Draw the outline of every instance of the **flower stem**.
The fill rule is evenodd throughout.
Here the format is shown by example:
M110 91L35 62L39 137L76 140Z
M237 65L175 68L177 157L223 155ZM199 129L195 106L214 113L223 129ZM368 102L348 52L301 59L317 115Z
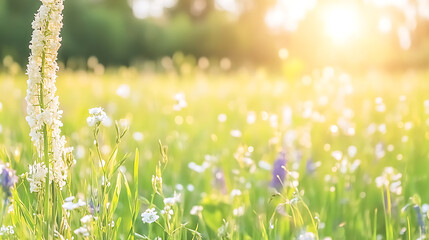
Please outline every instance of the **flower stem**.
M45 219L44 237L46 240L49 239L49 226L51 222L49 218L49 176L50 175L49 152L48 129L46 123L43 126L44 149L44 159L45 167L48 169L45 181L44 202L44 221ZM40 95L39 100L41 111L44 111L45 107L44 100L44 94L43 90L44 86L44 80L45 60L45 53L43 50L42 55L41 72Z
M45 186L44 209L44 213L45 221L46 225L45 226L44 235L46 240L49 239L49 226L51 222L49 218L49 180L50 170L49 165L48 146L49 146L47 136L47 127L45 123L43 130L44 136L44 156L45 164L48 170L45 182Z

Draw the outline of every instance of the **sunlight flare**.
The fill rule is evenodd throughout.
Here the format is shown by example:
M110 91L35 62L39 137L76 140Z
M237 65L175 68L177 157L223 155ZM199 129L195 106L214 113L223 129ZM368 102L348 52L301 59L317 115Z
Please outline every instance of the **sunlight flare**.
M359 34L361 26L361 17L356 7L349 5L333 5L325 8L323 15L323 21L324 29L326 34L334 43L339 44L344 44L352 38Z

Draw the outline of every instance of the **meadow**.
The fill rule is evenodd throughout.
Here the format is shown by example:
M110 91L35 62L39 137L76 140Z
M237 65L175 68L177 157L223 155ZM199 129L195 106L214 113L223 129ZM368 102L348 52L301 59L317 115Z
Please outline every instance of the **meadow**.
M429 199L427 170L429 166L429 84L426 80L429 72L413 71L399 73L373 72L352 75L331 67L320 68L298 77L288 78L265 69L243 70L202 69L197 66L187 65L187 70L139 71L134 68L108 69L102 74L91 71L74 71L63 67L58 73L57 86L63 124L61 129L73 151L75 162L70 168L67 183L58 196L57 229L53 235L59 239L204 239L424 239L428 221ZM26 120L26 75L9 64L4 67L0 77L0 128L1 160L17 173L19 180L9 195L5 186L1 235L2 239L24 239L39 238L37 227L40 212L36 211L41 196L29 191L28 172L36 153L28 135L30 130ZM111 121L99 125L97 133L87 122L88 109L102 107ZM109 223L100 227L97 222L99 191L105 193ZM104 189L105 175L98 158L98 152L103 160L111 159L113 170Z

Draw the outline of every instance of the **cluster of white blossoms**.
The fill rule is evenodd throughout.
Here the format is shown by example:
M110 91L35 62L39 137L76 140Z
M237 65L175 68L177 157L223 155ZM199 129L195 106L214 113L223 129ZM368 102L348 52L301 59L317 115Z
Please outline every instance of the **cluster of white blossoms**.
M111 121L106 114L103 109L104 108L98 107L97 108L93 108L89 109L89 114L91 115L87 118L87 122L90 127L98 125L101 123L102 124L105 126L109 126L111 123Z
M14 227L12 226L6 226L2 225L0 229L0 236L14 235L15 231L14 233Z
M161 209L161 214L166 216L168 219L169 220L170 220L172 216L174 213L174 212L171 206L170 205L166 205L162 211Z
M93 220L93 216L91 215L86 215L80 219L81 222L83 226L80 227L74 230L74 232L76 235L80 235L84 237L89 237L90 235L91 224Z
M227 221L223 220L224 222L222 226L218 228L218 237L223 238L230 238L228 237L229 229L229 223Z
M76 199L75 198L74 196L69 196L71 197L67 197L64 201L64 204L62 206L64 209L69 211L82 207L86 206L86 202L81 199L77 199L79 200L75 203L72 202Z
M203 210L203 206L199 205L195 205L195 207L194 205L190 211L190 214L193 215L197 215L201 214Z
M375 180L375 182L378 188L382 188L384 187L389 188L390 192L394 193L397 195L401 195L402 193L402 187L401 182L402 174L392 167L386 167L383 172L381 176L377 177Z
M176 100L176 104L173 106L173 110L178 111L179 111L187 107L188 106L185 95L183 92L180 92L174 95L174 99Z
M44 187L46 175L48 172L48 170L44 164L45 163L33 163L35 164L29 166L29 175L27 179L29 181L30 187L30 191L33 192L37 192L41 191ZM52 174L51 173L50 180L52 176Z
M56 95L56 74L58 67L56 61L61 39L59 36L62 25L63 0L41 0L42 4L38 11L32 24L33 32L30 47L31 52L27 68L28 82L28 86L26 99L27 103L27 111L28 115L26 119L30 127L30 136L33 143L37 150L38 156L43 160L45 151L49 153L50 171L52 171L52 178L50 177L50 181L54 180L60 188L65 185L67 177L67 165L64 160L65 156L71 152L72 148L65 148L66 141L64 136L61 136L61 132L60 128L62 124L61 120L62 112L59 108L59 101ZM47 171L43 171L43 166L35 164L30 172L29 181L34 187L31 189L36 192L41 190L39 186L44 181L41 175L44 173L46 177ZM44 134L46 133L48 149L45 149ZM32 173L37 174L32 177Z
M84 237L89 237L90 235L90 234L89 230L85 227L80 227L76 229L75 228L74 232L76 235L80 235Z
M151 208L149 209L148 209L144 212L141 215L143 223L149 223L149 224L154 222L158 220L159 216L158 216L156 211L155 208Z
M175 204L181 201L180 196L180 194L176 194L176 192L175 192L173 197L168 198L164 198L163 203L164 201L164 205L165 205L163 210L161 210L161 215L162 215L166 216L169 221L174 213L173 208L173 207Z
M86 215L80 219L81 223L86 225L87 224L88 224L93 220L93 216L91 215Z
M301 234L300 234L297 239L300 240L314 240L318 239L314 233L310 232L305 232Z
M181 194L176 194L176 192L174 192L174 196L169 198L164 198L164 200L163 201L165 205L168 205L172 206L177 203L181 201Z

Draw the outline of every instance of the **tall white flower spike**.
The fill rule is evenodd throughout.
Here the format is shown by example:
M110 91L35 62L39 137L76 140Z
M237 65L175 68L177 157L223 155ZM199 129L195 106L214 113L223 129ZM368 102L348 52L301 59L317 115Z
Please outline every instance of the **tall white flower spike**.
M49 160L49 168L50 174L49 180L55 182L61 188L66 184L67 176L67 165L64 158L71 152L71 148L65 148L66 141L64 136L62 136L60 128L62 124L61 120L62 112L59 108L59 101L56 95L56 74L58 67L56 60L61 39L59 35L62 27L62 22L63 0L41 0L42 4L38 11L32 24L33 32L30 47L31 52L27 68L28 82L28 86L26 99L27 103L27 115L26 119L30 127L30 136L40 159ZM34 173L40 174L45 171L35 171L41 169L35 167L30 173L29 181L31 179L34 187L39 184L36 180L41 180L40 176L30 176ZM33 187L31 190L37 192L43 188ZM48 158L44 158L47 153Z

